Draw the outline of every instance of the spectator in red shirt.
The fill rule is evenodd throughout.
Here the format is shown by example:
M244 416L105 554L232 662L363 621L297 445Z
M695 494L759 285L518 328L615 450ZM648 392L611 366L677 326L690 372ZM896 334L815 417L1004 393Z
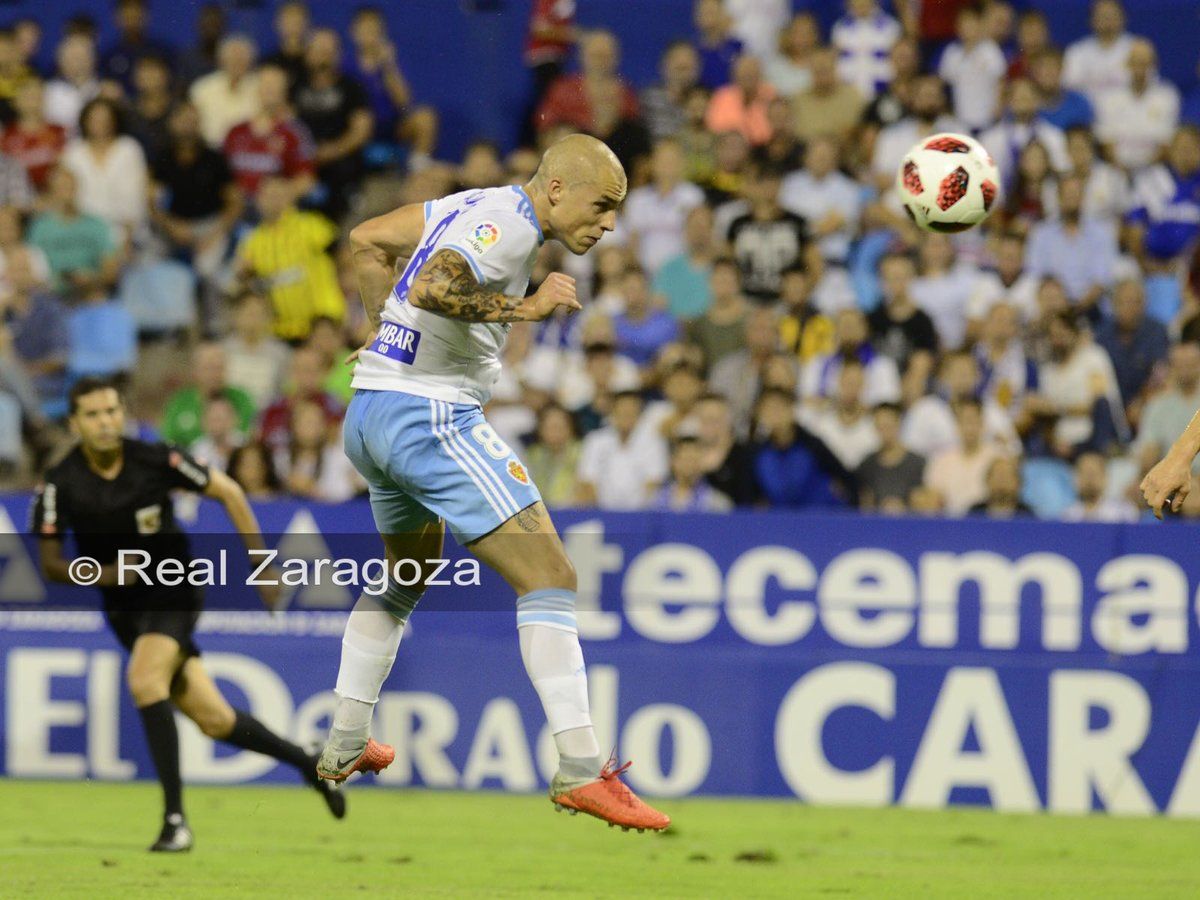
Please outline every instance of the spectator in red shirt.
M1038 55L1052 48L1049 26L1044 13L1038 10L1028 10L1020 16L1017 27L1016 51L1010 61L1006 76L1009 80L1020 77L1032 75L1032 63Z
M288 75L284 69L275 65L265 65L258 72L258 84L261 110L257 116L234 127L226 137L223 148L224 155L239 185L249 198L255 198L261 183L267 176L278 176L288 181L293 200L298 200L312 190L316 182L315 144L306 126L294 117L288 98Z
M550 87L562 74L567 59L576 41L575 16L577 0L534 0L532 8L524 56L525 64L533 74L534 88L526 120L530 128L533 124L533 117ZM528 143L532 143L533 133L524 136Z
M57 163L66 143L67 136L64 128L46 121L43 111L44 89L40 79L32 77L19 87L14 98L17 119L4 130L0 143L0 151L16 159L25 169L30 181L39 192L45 190L49 173Z
M260 422L259 439L274 451L288 446L291 436L291 417L296 406L305 402L317 404L324 412L327 420L331 425L339 424L344 411L340 403L322 387L328 374L320 353L313 347L301 346L293 352L289 365L288 394L272 403L263 413Z
M597 130L596 112L597 98L601 96L606 101L615 87L620 93L620 119L636 120L638 113L637 97L633 90L618 74L620 48L616 37L608 31L592 31L581 42L581 73L560 77L550 88L537 114L536 124L539 131L545 131L560 125L565 125L594 134Z

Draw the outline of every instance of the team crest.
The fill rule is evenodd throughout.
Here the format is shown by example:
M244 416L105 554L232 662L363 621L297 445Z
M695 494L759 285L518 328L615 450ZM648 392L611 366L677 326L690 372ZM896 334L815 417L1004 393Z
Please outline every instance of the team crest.
M475 226L467 240L468 245L478 254L483 254L497 243L501 235L500 226L490 221L484 221Z
M527 472L523 466L517 460L509 460L507 466L507 471L510 477L522 484L529 485L529 478Z

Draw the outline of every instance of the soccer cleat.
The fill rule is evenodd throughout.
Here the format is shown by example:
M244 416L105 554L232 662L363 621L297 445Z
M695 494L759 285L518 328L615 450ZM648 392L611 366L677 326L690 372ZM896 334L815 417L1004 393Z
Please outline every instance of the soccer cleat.
M394 761L396 751L391 746L379 743L369 738L364 746L357 751L334 747L331 743L326 745L316 766L316 772L319 778L335 782L342 782L355 772L378 772L384 769Z
M158 839L149 849L152 852L183 852L190 851L193 846L193 835L182 815L178 814L171 814L164 818L163 826Z
M582 812L608 822L610 827L619 826L625 831L635 828L641 833L646 829L658 831L666 829L670 824L670 818L642 801L617 777L631 766L631 761L617 768L615 754L603 767L598 778L582 782L572 786L557 774L551 785L550 796L558 812L565 808L571 814Z
M324 779L317 774L317 769L319 765L319 757L314 756L310 758L310 763L306 776L309 783L323 798L331 814L339 820L346 816L346 799L344 794L338 789L338 785Z

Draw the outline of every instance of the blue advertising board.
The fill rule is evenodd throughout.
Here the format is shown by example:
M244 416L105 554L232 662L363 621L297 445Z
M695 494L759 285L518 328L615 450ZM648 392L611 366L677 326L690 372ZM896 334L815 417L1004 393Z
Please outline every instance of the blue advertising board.
M933 807L964 802L1014 810L1200 815L1200 691L1196 691L1200 566L1195 550L1200 527L1188 524L1078 525L1017 521L895 519L782 513L714 515L622 514L570 511L555 517L580 578L580 625L600 743L632 761L631 784L646 794L788 796L815 803ZM535 790L552 774L555 752L519 656L511 590L485 569L476 583L454 584L467 559L450 542L444 586L432 588L414 616L375 716L375 734L398 748L397 762L379 777L380 784ZM18 538L30 498L9 496L0 505L0 766L7 776L126 779L151 775L137 717L124 689L121 651L104 627L93 590L41 585L29 542ZM228 546L230 585L207 589L208 609L196 637L209 667L233 701L304 743L320 741L329 725L343 622L359 586L308 581L289 590L286 613L262 611L220 509L206 501L180 510L200 553ZM381 549L365 503L324 506L281 501L256 507L285 572L294 561L351 560L362 577ZM211 744L187 723L182 731L185 778L222 783L292 779L295 774L269 760Z

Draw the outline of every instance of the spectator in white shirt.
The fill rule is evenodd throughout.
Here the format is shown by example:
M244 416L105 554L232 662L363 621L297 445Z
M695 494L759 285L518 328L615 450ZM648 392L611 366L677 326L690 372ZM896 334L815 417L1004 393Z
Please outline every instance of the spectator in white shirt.
M1002 304L1010 305L1024 323L1031 321L1037 316L1037 279L1024 268L1025 242L1022 236L1014 232L1007 232L998 237L995 253L995 268L977 275L973 280L967 303L968 335L975 336L979 334L984 320L995 305Z
M813 357L804 368L801 375L801 393L806 401L833 396L842 366L848 360L857 360L865 367L864 403L872 407L884 402L897 402L900 397L900 375L896 363L892 358L881 353L869 342L869 323L859 308L847 308L837 313L835 320L835 348L833 352Z
M946 101L944 83L935 75L921 75L913 80L909 114L881 131L874 144L871 163L871 173L877 187L890 192L895 184L897 171L904 157L918 140L936 133L962 131L961 123L945 113Z
M1095 452L1085 452L1078 457L1074 467L1077 501L1066 509L1061 517L1066 522L1104 522L1113 523L1138 521L1138 512L1128 500L1107 496L1108 481L1107 464L1104 456Z
M281 393L290 354L288 346L273 335L272 329L273 308L269 299L256 291L248 290L232 301L231 331L223 342L228 362L226 372L228 383L245 391L251 397L257 409L266 409Z
M1001 50L985 33L983 17L979 9L973 6L965 6L958 12L957 19L958 40L946 47L937 72L952 89L954 115L973 131L978 131L993 123L998 115L999 87L1008 66Z
M865 385L865 370L861 363L851 360L842 364L834 396L823 406L801 408L799 422L807 429L821 439L848 471L855 471L866 457L879 448L879 439L871 412L863 405L862 398Z
M785 177L780 186L779 202L784 209L805 219L810 236L816 238L822 255L827 262L844 265L848 257L851 243L858 229L862 199L862 188L838 169L838 144L830 137L816 137L809 142L805 151L804 168Z
M797 14L780 34L777 51L766 58L764 72L767 82L774 86L780 95L790 98L809 88L812 83L811 63L813 55L821 46L820 26L813 13L802 12Z
M961 399L954 406L954 417L959 439L959 446L939 452L929 460L925 475L925 485L937 492L948 515L963 516L975 505L987 499L987 474L994 460L1002 455L995 446L984 440L982 405L975 399Z
M863 97L870 99L890 82L892 75L889 53L891 48L902 35L902 28L895 19L884 12L876 0L846 0L846 15L837 20L832 29L830 43L838 54L838 71L841 80L856 87Z
M642 396L637 391L626 391L614 395L609 424L589 434L583 441L578 471L579 505L611 510L635 510L645 508L668 476L668 454L666 442L651 429L637 428L643 412Z
M56 57L58 69L58 76L47 83L44 96L44 116L49 123L61 126L70 134L77 134L80 114L85 105L100 94L100 83L96 75L96 53L94 41L88 35L74 34L63 39L58 47Z
M980 136L980 141L993 157L1003 179L1006 183L1014 176L1020 155L1024 148L1035 141L1043 145L1049 155L1051 167L1057 172L1066 172L1070 166L1065 136L1059 128L1038 117L1040 106L1040 96L1036 87L1030 79L1022 77L1011 80L1006 89L1006 113L998 123Z
M1131 207L1133 199L1130 181L1126 173L1100 158L1095 135L1089 128L1078 127L1067 130L1067 145L1073 174L1084 179L1083 215L1102 221L1116 223L1120 221ZM1056 214L1057 201L1052 213Z
M1035 426L1047 426L1047 446L1058 455L1068 459L1084 449L1105 450L1124 435L1127 429L1118 385L1110 358L1105 350L1083 335L1074 311L1064 311L1051 317L1047 328L1051 358L1041 365L1039 372L1039 393L1028 396L1024 411L1026 430Z
M655 145L651 162L652 182L631 191L624 208L623 224L635 241L639 260L644 269L652 278L665 262L685 251L683 232L688 213L704 202L703 192L697 185L684 180L686 160L681 144L673 138L664 138Z
M955 350L963 345L967 329L967 305L972 286L978 273L974 266L957 259L949 236L942 234L931 234L923 241L920 248L920 275L909 284L909 293L918 306L931 318L937 331L940 345L944 350Z
M960 401L979 402L982 416L983 441L1008 454L1020 454L1021 443L1013 421L1007 411L991 400L979 401L980 370L975 358L969 352L952 352L943 356L939 367L935 391L922 393L904 412L901 429L901 440L910 450L927 458L932 458L943 451L961 446L954 410Z
M221 148L228 133L234 126L257 117L259 110L259 96L256 75L253 71L257 49L253 41L244 35L232 35L223 39L218 49L218 70L198 79L191 87L190 100L200 113L202 134L206 142L214 148Z
M88 102L81 114L80 125L81 135L67 144L62 157L62 164L77 177L78 205L82 211L105 220L119 233L123 231L136 238L148 220L148 169L143 150L136 140L121 131L121 120L118 105L106 99L98 98Z
M1109 90L1098 100L1095 130L1100 140L1110 148L1110 156L1116 163L1132 173L1155 162L1163 146L1168 143L1179 121L1180 99L1178 90L1169 82L1159 79L1157 71L1157 55L1153 44L1145 38L1132 40L1127 59L1127 66L1130 76L1128 85Z
M775 54L777 45L777 36L787 25L791 12L791 0L724 0L723 6L732 23L732 33L743 42L746 51L765 61Z
M980 375L978 389L981 397L985 399L985 411L989 402L1014 417L1019 413L1027 393L1037 389L1037 368L1035 362L1028 357L1020 337L1021 330L1016 310L1012 305L1002 302L991 307L984 322L980 339L975 345L974 354Z
M1068 47L1064 59L1063 85L1081 91L1095 104L1104 93L1111 89L1121 87L1128 83L1129 74L1125 63L1134 38L1125 31L1125 12L1119 0L1094 0L1091 13L1092 36L1077 41Z

